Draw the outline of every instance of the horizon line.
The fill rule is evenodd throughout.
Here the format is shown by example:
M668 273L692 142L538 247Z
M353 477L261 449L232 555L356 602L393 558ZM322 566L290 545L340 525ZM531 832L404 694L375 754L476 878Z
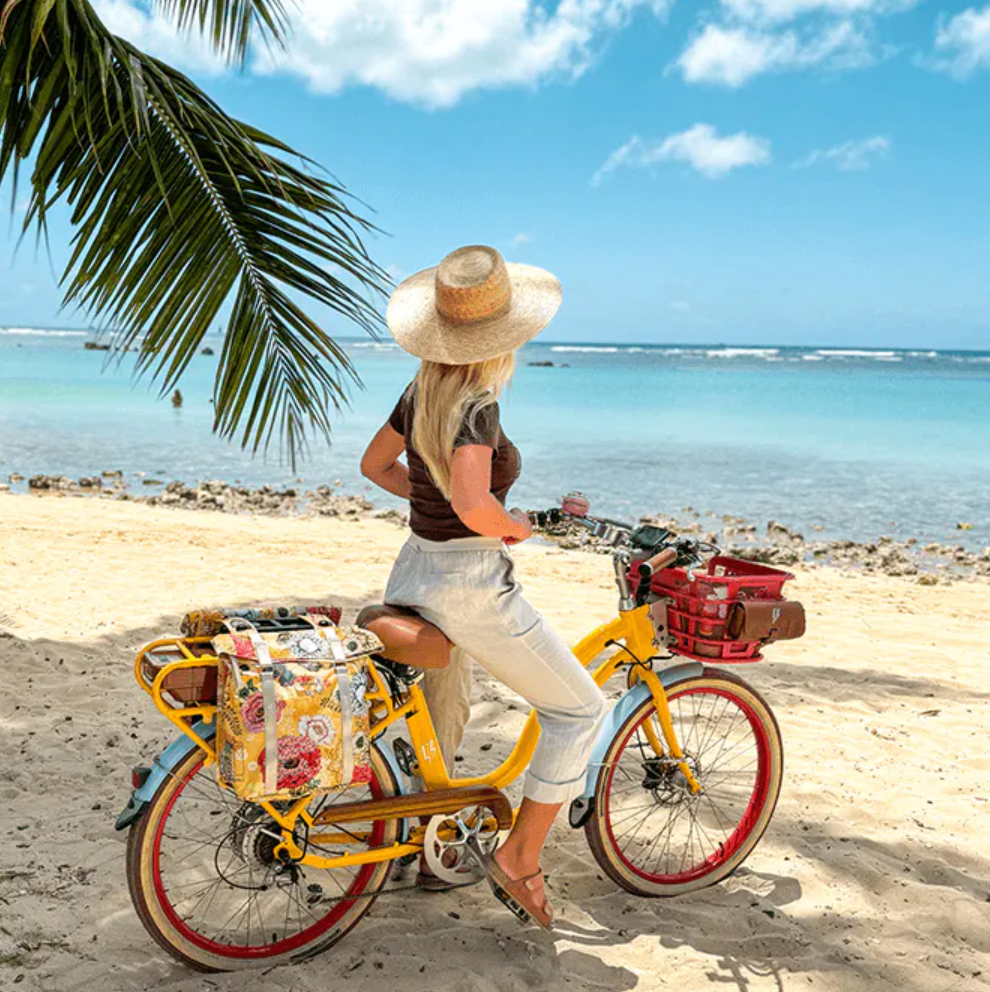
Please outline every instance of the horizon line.
M699 348L747 349L758 350L776 349L868 351L873 352L893 351L898 352L925 351L940 354L962 353L973 354L990 354L990 346L984 349L968 347L940 347L927 345L855 344L830 342L806 344L775 342L731 342L715 340L707 341L586 340L543 338L531 340L522 346L537 345L588 347ZM69 325L65 326L18 324L0 325L0 331L20 330L87 333L97 338L112 332L88 326ZM364 342L386 344L396 344L387 334L376 338L369 334L361 335L344 334L334 336L335 340L346 342ZM204 337L223 336L223 331L209 331Z

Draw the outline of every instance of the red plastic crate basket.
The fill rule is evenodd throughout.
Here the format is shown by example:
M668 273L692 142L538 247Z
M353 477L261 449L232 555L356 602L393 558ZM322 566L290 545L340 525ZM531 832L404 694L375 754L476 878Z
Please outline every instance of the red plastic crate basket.
M652 576L651 589L655 594L672 599L667 611L668 629L676 643L669 646L672 652L701 661L716 659L724 663L755 662L761 660L760 641L742 641L728 636L726 626L732 607L738 602L756 600L783 601L783 585L795 577L791 573L745 560L716 555L704 569L667 568ZM634 562L630 576L634 585L638 582L638 564Z

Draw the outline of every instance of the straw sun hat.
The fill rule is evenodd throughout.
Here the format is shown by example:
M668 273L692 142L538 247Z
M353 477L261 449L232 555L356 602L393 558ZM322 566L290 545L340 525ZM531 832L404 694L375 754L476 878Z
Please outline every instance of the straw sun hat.
M386 319L390 332L401 347L419 358L446 364L465 365L509 353L537 335L551 321L561 302L561 283L549 272L529 265L505 262L498 251L488 246L466 246L449 253L439 264L410 276L397 287L388 304Z

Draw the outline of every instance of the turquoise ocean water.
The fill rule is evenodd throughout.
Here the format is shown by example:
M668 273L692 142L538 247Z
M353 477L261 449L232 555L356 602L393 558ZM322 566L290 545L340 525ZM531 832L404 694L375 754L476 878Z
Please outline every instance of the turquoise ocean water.
M503 426L523 452L524 472L512 500L523 506L544 506L569 489L582 488L599 512L627 518L650 512L678 513L685 507L743 516L760 525L773 518L795 526L810 537L816 524L828 536L870 540L882 534L957 542L971 548L990 546L990 353L816 348L749 348L696 345L571 345L547 341L523 349L516 380L503 401ZM366 491L358 470L359 454L415 371L415 361L389 343L347 342L365 389L354 389L352 409L339 417L332 446L314 441L310 458L295 474L275 453L254 459L212 436L210 398L217 357L197 356L182 383L185 404L178 410L146 383L132 378L133 355L107 369L105 353L83 350L88 332L0 329L0 473L90 475L111 468L167 480L221 479L250 485L339 484L346 492ZM972 531L957 531L957 522L973 523ZM554 367L529 367L536 361L553 361ZM388 496L374 495L376 503L390 505ZM206 341L219 353L219 340Z

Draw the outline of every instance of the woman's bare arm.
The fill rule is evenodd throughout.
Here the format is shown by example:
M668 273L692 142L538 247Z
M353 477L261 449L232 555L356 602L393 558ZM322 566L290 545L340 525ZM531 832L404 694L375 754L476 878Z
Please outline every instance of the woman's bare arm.
M386 423L376 434L370 443L361 461L361 472L366 478L395 496L406 499L410 498L410 488L407 468L399 459L405 448L405 438Z
M490 491L493 449L483 445L466 445L455 449L451 467L451 505L458 517L466 526L479 535L499 538L514 543L525 540L532 534L532 528L524 515L516 516L506 510Z

